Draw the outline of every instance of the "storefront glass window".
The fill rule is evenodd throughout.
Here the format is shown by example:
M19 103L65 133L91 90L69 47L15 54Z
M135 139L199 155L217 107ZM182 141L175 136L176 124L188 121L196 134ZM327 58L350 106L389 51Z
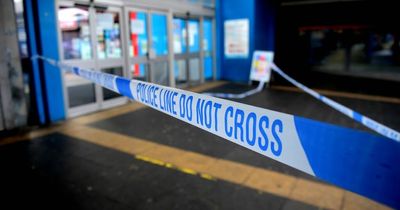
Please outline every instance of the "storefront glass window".
M130 57L143 56L147 54L148 50L148 44L147 23L147 14L143 12L139 12L133 11L129 13L130 22L129 20L129 42L130 40L129 47L129 53Z
M183 19L175 18L173 21L173 26L174 26L173 30L174 46L174 53L180 54L181 53L185 53L186 51L186 21Z
M212 20L210 19L204 19L203 26L204 35L203 44L205 54L204 61L204 75L205 79L212 79L213 74L212 67L213 69L212 52L212 47L213 43L212 36Z
M62 37L62 45L64 53L64 59L79 59L86 60L92 58L92 49L90 37L89 14L88 8L72 7L65 7L61 6L58 12L58 19Z
M96 23L97 45L97 55L99 59L112 58L120 58L122 55L121 43L120 34L120 27L119 12L100 11L96 11Z
M166 15L160 14L152 14L152 47L154 52L156 56L163 55L167 55L168 53L168 47L167 26L167 19Z
M188 28L189 44L188 42L189 47L189 51L192 52L198 52L200 48L199 43L199 21L197 20L189 20L188 23L189 27Z

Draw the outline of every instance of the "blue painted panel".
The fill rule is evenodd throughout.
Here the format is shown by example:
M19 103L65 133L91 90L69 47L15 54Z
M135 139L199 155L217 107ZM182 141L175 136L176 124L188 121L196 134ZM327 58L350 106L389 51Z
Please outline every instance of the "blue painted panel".
M167 27L167 19L166 15L158 14L152 14L152 34L153 48L155 51L156 55L167 55L168 53L168 48Z
M276 14L276 8L278 7L274 1L268 0L270 1L264 0L256 0L255 15L256 13L255 20L255 28L256 32L255 39L255 50L259 50L274 51L275 47L275 31L276 26L275 22Z
M213 67L212 61L212 57L210 56L208 56L204 58L204 75L205 79L212 79L213 75L212 69Z
M217 65L223 79L239 82L248 82L251 65L251 59L252 55L255 50L274 50L275 36L275 18L277 5L270 0L234 0L226 1L221 0L216 1L217 9L216 7L217 15L217 48L218 52L217 61ZM246 58L226 58L224 54L224 21L238 19L242 19L246 17L249 21L249 56Z
M51 59L59 60L58 48L57 25L57 19L55 7L55 1L51 0L41 0L37 1L38 21L38 27L40 32L40 36L35 38L40 39L40 44L41 54L46 57L53 58ZM43 66L43 71L45 88L44 92L48 110L49 118L50 122L54 122L65 119L65 112L64 105L63 90L61 76L61 72L58 68L51 65L45 62Z
M216 38L216 64L216 79L218 80L222 78L222 60L223 42L222 44L223 39L222 36L224 35L220 34L223 32L222 26L223 28L222 12L222 8L221 10L222 4L222 0L215 0L215 12Z
M205 79L212 79L213 75L213 66L211 54L213 49L212 48L213 44L212 29L212 20L210 19L204 19L203 25L204 41L203 40L204 47L204 51L207 52L205 57L204 60L204 75ZM208 53L211 56L207 56Z
M44 103L44 99L43 99L41 82L39 69L38 60L37 59L33 59L32 61L31 59L32 65L32 71L33 79L32 77L33 82L35 99L37 111L39 119L40 124L44 124L46 119L45 116ZM27 28L27 32L29 47L29 56L37 55L38 53L37 51L36 38L34 20L34 15L33 6L31 1L24 1L24 6L25 6L24 10L27 18L25 19Z
M222 1L220 2L221 21L218 27L219 34L221 42L219 43L220 47L221 65L221 75L223 79L239 82L246 82L248 81L251 64L251 56L254 49L254 28L255 20L254 22L255 14L254 10L255 4L255 0L232 0L228 1ZM249 19L249 56L246 58L226 58L224 54L224 21L229 20L233 20L236 19Z

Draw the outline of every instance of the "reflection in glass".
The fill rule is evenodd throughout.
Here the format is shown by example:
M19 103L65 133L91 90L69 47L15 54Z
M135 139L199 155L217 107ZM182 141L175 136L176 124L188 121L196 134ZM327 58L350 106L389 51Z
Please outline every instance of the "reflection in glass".
M155 54L156 55L167 55L168 53L168 48L167 27L167 19L166 15L158 14L152 14L152 25L151 23L152 31L152 47Z
M213 73L212 68L213 70L213 64L212 57L210 56L205 56L204 59L204 78L207 80L211 80L213 77Z
M213 8L215 7L215 0L183 0L186 2L199 5L204 7Z
M156 63L152 63L152 73L153 83L159 84L162 85L168 85L168 62L154 62Z
M186 51L186 21L182 19L176 18L173 21L173 29L174 49L174 53L178 54L181 53L185 53Z
M95 94L95 85L92 83L82 78L71 73L66 73L65 75L65 79L67 88L69 103L69 108L87 104L93 103L96 101Z
M212 41L213 43L212 36L212 23L211 19L204 19L203 24L203 34L204 32L203 41L204 51L212 51Z
M182 84L187 82L187 77L186 64L186 60L176 60L174 64L174 68L175 80L177 85Z
M119 14L116 12L112 12L106 11L100 10L102 11L96 11L96 23L97 45L97 55L99 59L112 58L120 58L122 55L120 35L120 31Z
M213 48L212 47L213 43L212 34L212 20L210 19L204 19L203 26L203 30L204 34L203 45L205 53L204 62L204 76L206 80L212 79L213 75L213 67L212 52Z
M393 80L399 80L400 70L400 37L398 33L384 30L378 31L372 29L352 26L347 28L343 26L344 28L339 30L335 28L315 29L310 30L306 29L300 31L299 37L304 47L308 52L301 58L311 66L313 70L336 74L352 75L373 78Z
M189 80L192 82L199 82L200 78L199 60L199 59L200 58L193 58L189 60Z
M134 79L145 81L148 81L148 64L132 64L130 69L131 69L130 73L130 77Z
M27 58L28 56L27 37L25 29L24 10L23 5L23 1L16 1L14 0L14 7L16 18L17 28L17 33L19 49L20 54L21 58Z
M102 88L103 94L103 100L107 100L119 97L121 97L121 95L115 92L105 88ZM119 76L123 76L123 68L121 67L115 67L111 68L103 69L102 72Z
M62 39L62 45L64 53L64 59L82 59L84 60L92 58L92 54L90 40L89 14L88 8L72 7L67 7L61 6L58 12L58 18L59 26L61 31Z
M129 13L130 22L129 20L129 56L132 57L141 56L145 55L148 51L148 45L147 24L147 14L143 12L139 12L133 11Z
M189 26L188 28L189 32L188 33L189 38L188 42L189 40L188 46L189 44L189 51L192 52L198 52L200 48L199 43L199 21L197 20L189 20L188 22Z

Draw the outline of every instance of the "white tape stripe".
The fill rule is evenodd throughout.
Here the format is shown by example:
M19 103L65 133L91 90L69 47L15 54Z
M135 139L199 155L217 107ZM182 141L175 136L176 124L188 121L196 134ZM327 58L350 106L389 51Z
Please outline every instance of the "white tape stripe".
M298 136L294 120L294 116L235 102L178 89L135 80L130 80L129 91L135 100L157 110L209 132L246 148L290 166L309 174L315 176ZM90 80L101 86L106 86L106 81L97 75L103 73L85 69L78 69L79 73L72 71L80 76ZM113 82L115 91L121 94L122 85L115 81L120 77L115 76ZM60 62L56 62L57 66L63 65Z
M382 124L363 115L358 119L354 117L358 113L351 109L343 105L336 102L329 98L324 96L298 82L289 76L285 73L277 66L273 63L269 63L274 71L283 77L297 87L301 89L315 98L323 102L329 106L351 118L367 127L376 132L380 134L396 141L400 142L400 133L397 131Z
M354 120L360 123L374 131L380 134L396 141L400 142L400 134L399 132L380 123L370 118L360 114L360 119L353 117L359 113L343 105L336 102L329 98L322 95L298 82L289 76L285 73L277 66L273 63L269 63L273 71L277 72L280 75L297 87L301 89L315 98L323 102L329 106L349 117ZM225 98L235 98L240 99L250 95L252 95L261 91L264 84L264 82L260 82L259 86L255 89L239 94L212 93L205 93L208 95ZM58 66L66 71L73 72L73 67L39 55L35 55L30 59L35 59L39 58L44 60L53 65ZM83 73L82 77L86 78L100 84L98 80L105 80L104 75L103 77L96 73L90 73L95 71L80 69ZM109 83L104 85L108 89L116 91L116 87L112 87L111 88L112 84ZM113 77L114 85L115 86L115 76L110 74L110 77ZM95 76L98 75L98 78Z
M259 92L261 92L265 84L264 80L263 82L262 80L257 87L257 88L247 91L243 93L238 94L226 93L210 93L212 92L201 93L203 94L216 97L224 98L237 99L241 99L251 95L253 95Z
M396 165L399 161L400 143L382 137L351 129L348 129L303 118L213 97L135 80L130 80L113 75L72 67L66 67L79 76L84 75L93 82L102 86L109 84L111 89L148 106L239 145L319 178L389 205L397 209L400 208L400 197L393 184L398 183L400 171ZM52 60L59 68L65 64ZM363 119L358 113L357 118ZM104 78L111 78L111 82Z
M200 128L213 134L221 137L241 146L278 161L314 176L315 175L309 163L300 141L292 115L277 112L223 99L173 88L135 80L131 80L131 91L137 101L166 114ZM168 91L173 93L177 93L176 97L180 103L181 99L188 101L187 97L192 97L190 106L194 111L191 116L193 118L189 120L187 116L183 116L179 115L188 112L180 106L176 106L175 115L172 111L167 111L159 106L152 105L150 101L145 99L146 94L140 93L143 84L147 86L146 90L153 88L159 88L157 95L163 95L162 91ZM250 119L251 112L253 113L257 122L254 126L260 129L259 124L262 117L268 118L268 125L260 123L269 129L266 133L269 139L269 144L265 150L262 150L258 141L262 141L262 131L258 130L253 134L256 136L254 145L251 145L246 138L246 128L250 123L244 122L243 130L239 129L236 136L234 126L238 121L245 121ZM199 110L206 111L208 102L212 103L209 107L213 110L211 114L204 114L204 124L198 123L200 115L197 114ZM285 139L286 141L281 144L285 151L278 154L271 150L278 150L278 143L275 138ZM281 122L284 129L279 133L276 126ZM228 126L233 133L228 135L224 126ZM199 108L198 103L204 101L204 108ZM207 126L207 119L211 122L211 126ZM222 106L217 109L212 108L216 105ZM243 113L243 118L235 116L240 116L239 113ZM227 115L229 119L224 121ZM239 137L243 135L243 140ZM232 112L228 111L232 108Z

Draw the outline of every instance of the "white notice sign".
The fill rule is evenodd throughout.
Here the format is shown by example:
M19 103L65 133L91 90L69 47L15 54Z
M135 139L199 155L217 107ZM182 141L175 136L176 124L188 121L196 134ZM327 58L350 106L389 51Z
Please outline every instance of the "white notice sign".
M238 19L234 20L227 20L224 22L224 26L225 40L224 47L225 57L230 58L247 58L249 53L249 20L247 19Z
M108 13L105 13L101 14L97 14L96 17L97 29L101 31L105 30L109 30L113 28L114 21L113 16L113 14Z
M253 55L252 65L250 73L250 80L264 82L268 82L270 81L271 71L270 63L273 62L274 54L274 52L270 51L255 51Z
M145 33L145 25L143 20L135 19L131 19L131 34L133 34L140 35Z

